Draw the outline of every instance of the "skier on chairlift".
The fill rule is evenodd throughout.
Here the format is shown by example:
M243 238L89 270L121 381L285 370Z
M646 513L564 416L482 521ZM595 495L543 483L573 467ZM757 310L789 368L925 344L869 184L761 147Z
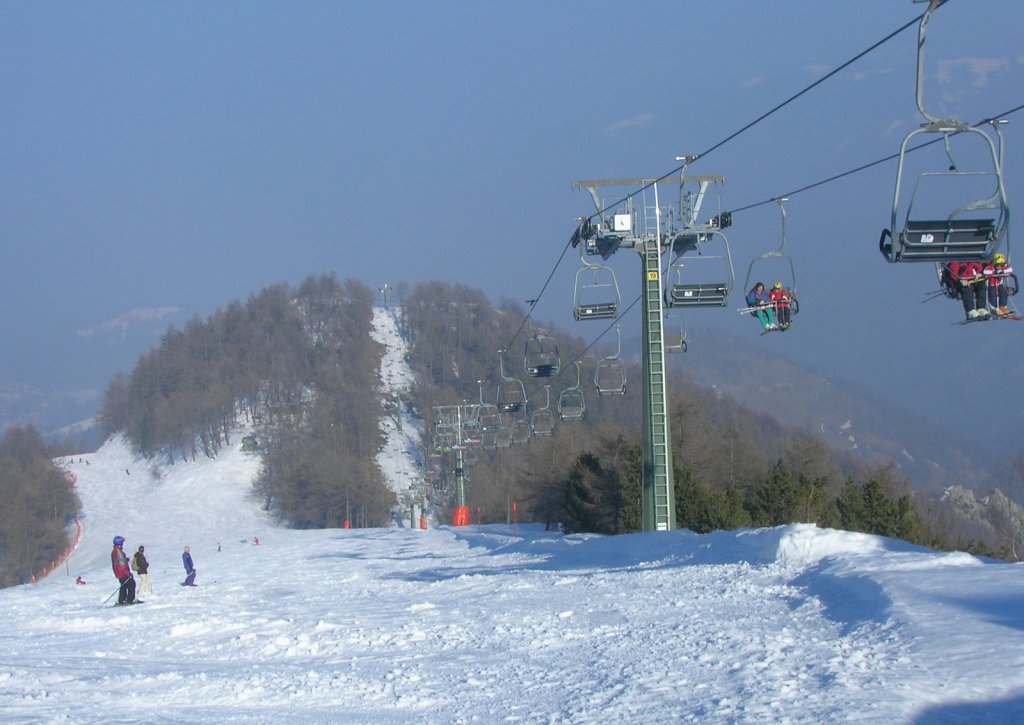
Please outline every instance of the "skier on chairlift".
M781 281L776 281L769 295L769 300L774 310L778 328L784 331L790 327L792 318L790 306L793 299L793 296L790 290L783 287Z
M987 289L987 298L989 308L993 314L1003 317L1010 315L1012 311L1008 306L1010 290L1007 280L1013 272L1012 268L1007 262L1006 256L1001 253L997 253L990 262L983 267L982 271Z
M746 300L748 307L753 308L751 314L759 320L764 331L774 330L777 326L774 312L769 300L769 294L765 291L763 282L757 282L754 286L747 294Z
M985 303L985 286L982 265L976 262L953 261L947 265L952 293L961 299L967 321L986 317L989 313Z

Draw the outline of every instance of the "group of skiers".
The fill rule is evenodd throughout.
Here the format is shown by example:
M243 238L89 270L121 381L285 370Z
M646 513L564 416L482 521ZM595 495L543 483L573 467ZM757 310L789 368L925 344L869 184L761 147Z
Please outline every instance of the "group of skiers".
M983 319L991 316L1004 317L1010 316L1013 311L1008 307L1009 295L1015 293L1016 289L1009 284L1013 271L1004 254L997 252L989 263L973 262L951 262L945 265L942 271L941 285L946 293L961 300L967 320Z
M149 563L145 556L145 547L140 545L129 563L128 557L124 550L125 538L118 535L113 538L113 548L111 552L111 562L114 575L119 582L120 586L117 592L117 605L129 605L143 602L136 598L136 583L132 572L139 574L141 584L139 595L146 595L152 594L150 578L148 573ZM182 560L186 574L186 578L182 586L195 586L196 571L194 567L189 547L185 545Z
M781 281L776 281L771 290L766 292L763 282L757 282L747 294L746 300L750 313L757 318L765 332L776 330L786 330L792 325L792 307L795 302L794 294L788 289L784 287Z

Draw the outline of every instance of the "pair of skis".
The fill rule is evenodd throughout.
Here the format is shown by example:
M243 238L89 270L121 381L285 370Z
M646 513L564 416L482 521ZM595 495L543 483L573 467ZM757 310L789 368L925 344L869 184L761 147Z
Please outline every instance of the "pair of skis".
M953 323L955 325L965 325L980 322L1000 320L1021 320L1021 314L1014 312L1012 312L1002 315L992 312L990 314L982 316L960 320Z

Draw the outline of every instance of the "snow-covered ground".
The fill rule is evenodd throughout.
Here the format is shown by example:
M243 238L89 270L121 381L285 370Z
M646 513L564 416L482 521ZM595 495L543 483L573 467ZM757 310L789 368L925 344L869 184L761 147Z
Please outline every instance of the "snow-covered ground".
M1024 723L1024 566L984 561L959 553L935 553L887 539L802 525L701 535L680 531L614 537L557 535L536 526L489 526L292 531L276 527L247 494L260 465L255 454L241 452L241 430L218 458L158 467L134 457L118 437L95 453L66 460L83 502L82 539L66 566L39 583L0 591L0 722L286 723L644 723L719 722ZM154 592L140 607L103 606L118 585L109 566L111 538L124 535L128 553L143 544L151 564ZM182 587L180 553L189 544L198 571L197 588ZM395 477L409 465L401 445L388 446L380 461Z
M0 591L0 722L337 722L341 723L526 722L1021 722L1024 718L1024 567L926 551L879 537L824 530L805 525L698 536L685 531L612 537L555 535L534 526L296 531L275 528L247 495L257 460L234 445L218 458L153 471L114 439L98 452L68 464L84 504L83 537L68 566L39 583ZM108 557L114 534L126 536L128 552L143 543L152 565L155 594L138 607L104 608L101 602L116 589ZM180 587L182 546L190 545L198 572L198 588Z

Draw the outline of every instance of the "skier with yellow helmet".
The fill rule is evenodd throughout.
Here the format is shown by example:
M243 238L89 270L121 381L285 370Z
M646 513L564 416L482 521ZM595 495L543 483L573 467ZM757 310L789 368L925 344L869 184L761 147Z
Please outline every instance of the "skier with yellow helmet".
M792 322L790 306L793 300L793 296L790 290L784 287L781 281L776 281L769 293L769 300L774 309L776 319L781 330L787 330Z
M1010 284L1011 281L1015 283L1016 279L1013 275L1013 270L1004 254L998 252L989 263L984 266L983 273L986 281L988 305L993 314L1005 317L1011 315L1013 311L1008 307L1009 295L1016 293L1016 284Z

